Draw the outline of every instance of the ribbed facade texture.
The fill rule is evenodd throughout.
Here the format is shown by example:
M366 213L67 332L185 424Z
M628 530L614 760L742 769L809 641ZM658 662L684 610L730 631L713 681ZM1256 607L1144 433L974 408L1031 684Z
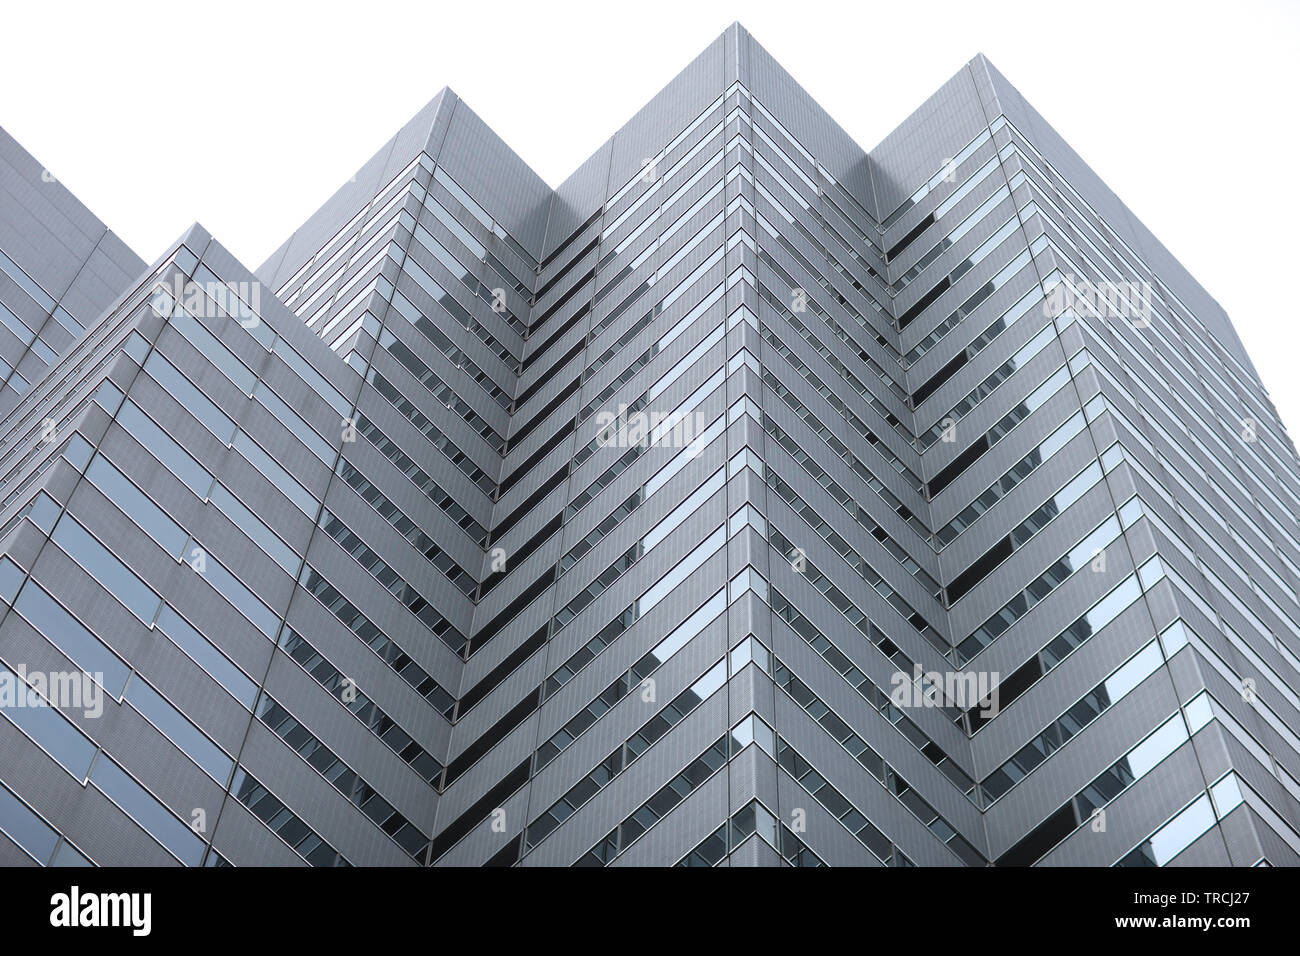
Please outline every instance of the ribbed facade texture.
M1246 866L1300 863L1300 481L1295 450L1224 312L983 57L976 57L872 152L861 150L738 25L731 27L560 187L551 189L451 92L444 90L254 273L197 225L147 268L12 143L3 142L0 346L0 692L0 864L243 865ZM94 674L75 706L56 675Z

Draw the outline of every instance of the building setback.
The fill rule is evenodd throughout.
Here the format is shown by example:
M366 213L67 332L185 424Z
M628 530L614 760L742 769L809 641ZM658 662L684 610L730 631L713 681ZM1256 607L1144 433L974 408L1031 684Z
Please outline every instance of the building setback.
M33 336L0 342L6 377L0 470L0 863L135 865L1289 865L1300 862L1300 474L1294 449L1225 313L981 55L871 152L860 150L739 25L732 26L556 190L549 187L450 91L445 89L254 273L197 225L147 268L6 139L0 299Z

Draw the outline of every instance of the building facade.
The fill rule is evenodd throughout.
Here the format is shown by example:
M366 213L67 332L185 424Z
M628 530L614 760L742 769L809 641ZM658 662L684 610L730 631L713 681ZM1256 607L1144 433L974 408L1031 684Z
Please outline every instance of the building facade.
M974 59L872 152L858 146L735 24L558 188L552 190L449 90L444 90L255 272L196 225L156 262L104 280L113 290L8 406L0 438L0 806L0 864L740 866L1289 865L1300 861L1300 473L1294 448L1223 311L982 56ZM18 242L33 228L18 220L0 236Z

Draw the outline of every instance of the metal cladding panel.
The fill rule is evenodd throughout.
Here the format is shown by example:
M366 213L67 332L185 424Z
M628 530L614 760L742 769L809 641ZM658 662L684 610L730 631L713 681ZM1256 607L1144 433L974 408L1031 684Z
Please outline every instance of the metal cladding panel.
M1146 839L1152 830L1175 815L1204 790L1191 745L1185 744L1144 777L1144 786L1130 788L1117 796L1106 808L1106 830L1100 834L1087 825L1077 828L1038 862L1039 866L1111 866Z
M261 723L254 723L240 753L240 762L279 799L293 808L300 818L310 826L350 862L359 866L390 866L411 865L410 857L394 842L372 832L373 824L366 821L360 809L352 805L348 798L323 780L318 773Z
M4 195L4 213L0 218L0 246L55 298L61 298L84 263L91 258L100 242L110 235L106 226L73 196L57 179L6 132L0 129L0 194ZM144 265L132 254L123 257L130 271L138 271Z
M397 173L426 149L438 118L450 111L455 100L449 90L444 89L384 145L256 270L257 275L275 289L294 274L360 210L388 184ZM399 147L405 156L396 153Z
M833 815L782 769L778 771L777 785L780 815L783 821L793 821L795 813L801 814L807 828L798 836L830 867L876 867L885 865Z
M260 865L282 867L297 867L307 865L304 860L280 839L243 805L233 800L228 800L214 830L212 843L214 848L230 860L257 860Z
M437 163L518 241L536 257L540 258L545 226L546 211L549 206L552 191L495 132L461 100L457 99L449 121L447 132L435 157Z
M40 865L34 858L16 843L0 833L0 867L34 867Z
M1244 851L1238 857L1234 851L1234 863L1240 865L1255 865L1261 858L1268 861L1271 866L1300 866L1300 850L1278 834L1273 825L1253 807L1246 806L1244 816L1243 827L1248 826L1254 840L1253 844L1244 838L1240 841L1245 845ZM1237 835L1230 826L1224 826L1233 851L1240 845L1232 840ZM1227 821L1230 825L1236 812Z
M1169 867L1225 867L1233 865L1234 856L1229 847L1235 847L1239 853L1247 845L1256 844L1248 822L1248 808L1239 807L1195 841L1169 863ZM1242 865L1247 865L1243 859Z
M992 117L985 117L969 66L957 73L902 124L869 152L873 186L881 219L889 216L920 186L986 128Z
M717 773L633 844L617 862L618 866L671 867L719 827L717 822L727 816L729 781L726 773ZM737 762L745 762L742 757Z
M646 160L652 158L723 94L725 86L724 38L720 37L690 64L613 136L610 163L610 191L616 191L641 171Z
M607 197L621 186L612 181L610 160L614 147L613 139L607 141L555 190L548 208L545 242L539 259L551 255L580 226L602 207Z
M1150 266L1196 313L1209 327L1220 344L1247 367L1257 379L1257 374L1229 319L1219 305L1166 248L1006 79L984 57L972 62L973 69L986 71L1004 112L1070 183L1106 220L1107 224L1142 255Z
M381 149L376 155L385 157L385 163L373 189L378 190L390 182L422 152L434 156L444 141L453 115L462 105L458 96L448 88L444 88L414 115L392 139L387 150Z
M874 213L876 209L871 182L870 164L867 154L751 36L740 26L736 30L740 61L740 80L763 105L862 206ZM816 179L815 170L808 174Z

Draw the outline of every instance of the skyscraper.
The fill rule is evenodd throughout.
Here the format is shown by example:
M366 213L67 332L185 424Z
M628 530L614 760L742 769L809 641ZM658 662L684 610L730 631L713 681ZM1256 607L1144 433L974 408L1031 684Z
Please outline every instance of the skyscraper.
M450 91L445 89L254 273L198 225L119 293L15 403L0 431L0 676L0 863L228 865L1285 865L1300 862L1300 541L1297 455L1224 312L983 57L976 57L873 151L859 149L739 25L732 26L556 190L549 187Z

